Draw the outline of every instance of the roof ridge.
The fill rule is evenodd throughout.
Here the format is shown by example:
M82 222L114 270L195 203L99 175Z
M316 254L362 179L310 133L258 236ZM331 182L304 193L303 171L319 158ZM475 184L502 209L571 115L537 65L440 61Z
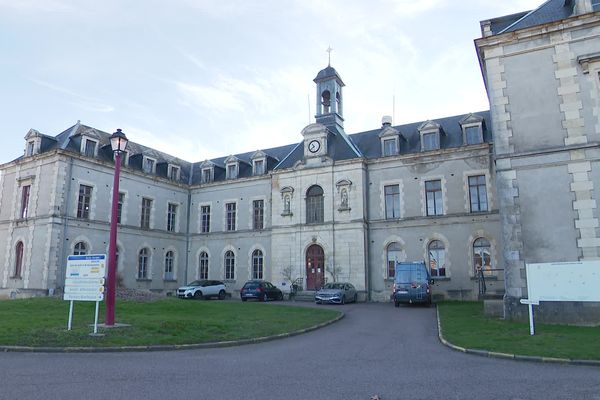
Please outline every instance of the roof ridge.
M505 28L497 34L501 34L506 32L510 29L526 19L533 14L544 7L548 4L552 2L554 0L547 0L542 4L533 10L532 10L522 17Z

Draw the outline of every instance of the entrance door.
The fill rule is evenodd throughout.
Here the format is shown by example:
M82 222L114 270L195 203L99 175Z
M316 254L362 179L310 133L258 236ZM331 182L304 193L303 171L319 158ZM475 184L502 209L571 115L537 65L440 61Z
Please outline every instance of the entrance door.
M307 249L306 258L306 290L318 290L324 285L324 251L319 245L313 244Z

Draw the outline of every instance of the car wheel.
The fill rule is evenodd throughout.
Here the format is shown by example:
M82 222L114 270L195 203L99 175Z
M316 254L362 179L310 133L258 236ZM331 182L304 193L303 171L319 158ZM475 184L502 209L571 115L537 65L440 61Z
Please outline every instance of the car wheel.
M317 304L321 304L323 303L319 300L316 300L315 303Z
M277 300L282 301L283 299L283 295L280 291L277 296Z
M193 297L195 297L193 298L198 300L203 298L203 295L201 291L196 291L193 296Z
M346 303L345 295L343 295L341 301L341 303L342 305Z
M219 300L224 300L226 296L226 292L223 290L221 290L218 295Z
M267 302L268 298L267 294L265 293L264 293L261 298L261 301L266 302Z

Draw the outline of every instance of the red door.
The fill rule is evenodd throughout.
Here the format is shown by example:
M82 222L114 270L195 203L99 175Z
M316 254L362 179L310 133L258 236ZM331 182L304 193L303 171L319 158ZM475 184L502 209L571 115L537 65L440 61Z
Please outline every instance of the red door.
M314 244L307 249L306 258L306 290L316 290L321 288L324 283L324 250L318 245Z

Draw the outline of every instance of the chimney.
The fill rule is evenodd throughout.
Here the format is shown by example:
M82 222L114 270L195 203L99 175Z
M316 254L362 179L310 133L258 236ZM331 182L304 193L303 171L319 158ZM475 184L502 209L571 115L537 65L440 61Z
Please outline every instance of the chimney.
M484 20L486 21L481 21L480 24L481 29L482 37L488 37L492 35L491 26L491 21L489 20Z
M590 0L575 0L575 5L573 13L573 15L579 15L587 13L593 12L592 1Z
M382 128L389 127L392 125L392 117L390 116L383 116L382 119Z

